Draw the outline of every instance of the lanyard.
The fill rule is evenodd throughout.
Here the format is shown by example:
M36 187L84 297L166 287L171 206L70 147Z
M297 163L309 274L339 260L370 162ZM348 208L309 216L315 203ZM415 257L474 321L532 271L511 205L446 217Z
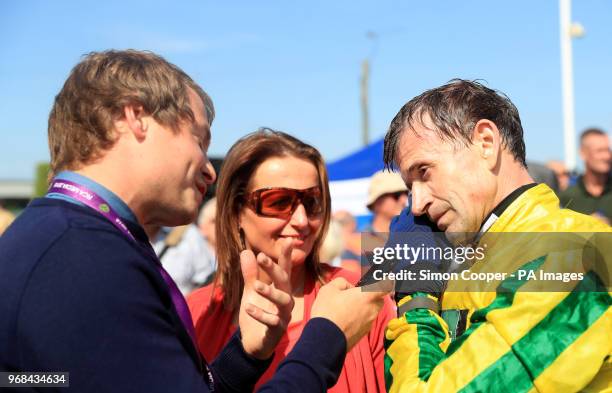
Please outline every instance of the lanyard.
M58 193L78 201L95 210L106 218L127 237L136 243L138 243L123 221L105 200L94 192L81 185L71 181L54 179L47 193ZM168 286L174 306L193 343L197 348L193 323L186 301L173 280L163 267L157 256L153 252L160 274Z

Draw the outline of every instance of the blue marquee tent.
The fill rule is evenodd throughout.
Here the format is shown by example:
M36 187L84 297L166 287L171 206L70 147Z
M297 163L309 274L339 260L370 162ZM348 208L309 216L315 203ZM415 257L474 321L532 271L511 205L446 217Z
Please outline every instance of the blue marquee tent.
M383 139L380 139L347 156L330 163L327 166L330 181L338 181L355 179L369 177L379 170L383 169Z
M332 199L332 211L347 210L357 218L358 226L360 229L369 222L371 215L366 206L368 189L371 175L384 168L383 159L383 139L380 139L359 150L352 153L327 165L330 183L330 191Z

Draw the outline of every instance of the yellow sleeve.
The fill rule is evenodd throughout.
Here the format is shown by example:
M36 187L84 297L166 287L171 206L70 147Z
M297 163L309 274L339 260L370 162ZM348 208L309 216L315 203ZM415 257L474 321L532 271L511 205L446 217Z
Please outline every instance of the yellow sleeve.
M391 320L388 325L385 337L385 342L387 349L385 356L385 378L388 392L417 391L420 385L429 379L431 372L443 357L450 342L447 325L439 315L430 309L414 309L405 313L402 317ZM407 295L397 306L401 306L413 298Z
M447 328L443 320L432 311L425 309L412 309L389 323L386 333L386 356L385 367L388 389L390 393L419 392L498 392L571 392L594 387L609 387L604 374L608 375L612 344L609 333L612 329L612 296L603 290L596 275L590 273L570 292L547 293L519 292L517 282L508 282L500 287L492 303L472 314L470 328L449 345Z

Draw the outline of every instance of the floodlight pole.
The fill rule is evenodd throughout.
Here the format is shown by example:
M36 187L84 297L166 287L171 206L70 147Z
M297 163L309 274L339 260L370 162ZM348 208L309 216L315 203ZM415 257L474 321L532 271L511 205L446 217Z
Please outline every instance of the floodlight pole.
M576 155L577 151L576 146L574 103L573 69L572 58L572 36L581 36L583 32L580 25L572 26L571 17L571 0L559 0L560 12L560 36L561 58L562 86L563 118L565 165L568 170L576 170Z
M360 83L360 96L362 119L362 141L364 146L369 145L369 94L369 81L370 69L369 58L372 58L374 54L378 36L374 31L367 31L366 36L372 43L371 54L363 60L362 65Z

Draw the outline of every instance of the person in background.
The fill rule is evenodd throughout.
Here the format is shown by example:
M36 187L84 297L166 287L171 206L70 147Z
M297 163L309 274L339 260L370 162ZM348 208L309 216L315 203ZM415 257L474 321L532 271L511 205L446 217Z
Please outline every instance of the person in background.
M570 184L571 174L562 161L555 160L551 160L545 163L546 166L553 171L557 179L558 186L559 192L563 192L568 188Z
M340 278L354 284L359 280L359 274L332 267L320 261L320 249L330 221L330 196L326 168L320 153L314 148L285 133L264 129L241 138L229 151L220 174L217 190L217 219L218 270L213 284L195 291L187 299L195 322L198 347L205 357L215 357L235 332L242 292L242 280L239 263L239 255L242 250L251 250L256 253L263 252L275 263L281 255L280 243L289 238L294 246L290 257L292 266L291 279L295 304L287 331L279 344L271 366L258 382L257 387L273 377L276 368L293 348L312 317L313 306L326 282ZM389 296L384 296L384 306L372 325L369 334L361 339L346 355L337 384L328 392L384 392L383 361L383 332L388 320L394 316L394 308Z
M198 227L202 236L203 237L210 252L214 257L216 254L216 242L215 225L217 208L216 210L216 197L213 197L205 203L200 212L197 222Z
M582 133L580 139L580 154L585 166L585 173L577 179L576 184L565 190L560 197L561 205L576 211L596 217L609 225L612 219L612 176L610 175L612 162L612 157L608 135L602 130L595 128L589 128Z
M215 257L206 241L202 236L198 227L194 223L183 226L173 227L145 226L145 230L155 251L163 266L178 286L183 295L187 295L195 289L204 285L210 281L216 269Z
M340 224L332 218L330 221L328 229L321 246L319 260L333 267L339 267L343 264L340 256L342 252L342 241Z
M333 213L333 219L339 224L341 233L342 245L343 248L340 255L341 264L345 269L358 272L361 271L361 234L357 230L357 224L354 216L349 212L345 210L340 210Z
M372 221L370 228L370 232L388 232L391 220L401 212L406 207L408 199L408 191L401 177L398 173L386 171L379 171L372 176L368 192L367 208L373 213Z
M537 183L543 183L550 187L557 195L559 191L559 186L558 182L557 177L552 169L545 165L537 162L533 162L527 161L527 169L529 174L533 179Z
M200 286L209 284L213 280L217 268L216 253L216 235L215 231L216 209L216 198L214 197L205 202L205 203L202 207L198 216L197 222L197 226L203 240L204 252L206 261L210 267L211 272L206 279Z
M11 224L14 221L15 217L13 214L0 205L0 237L3 233Z
M408 191L400 175L394 172L383 170L377 172L372 176L368 191L367 208L374 214L370 225L363 230L361 238L362 255L361 260L361 264L362 268L368 267L369 254L377 247L382 247L387 243L390 224L393 218L398 215L406 207L408 199Z

